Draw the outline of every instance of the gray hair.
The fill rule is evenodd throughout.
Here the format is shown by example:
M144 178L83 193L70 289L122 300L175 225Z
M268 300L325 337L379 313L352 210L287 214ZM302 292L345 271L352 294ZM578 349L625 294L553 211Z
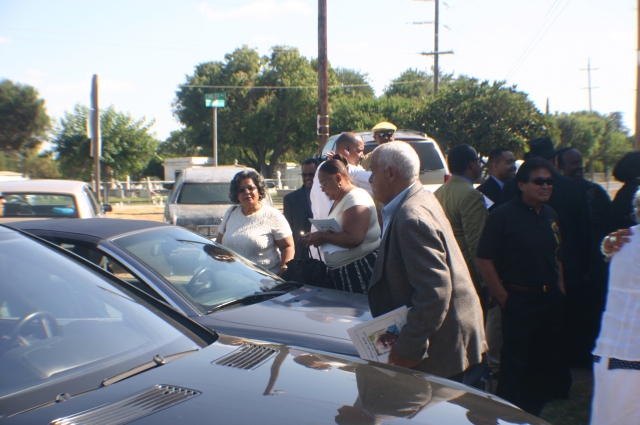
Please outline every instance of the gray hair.
M420 164L420 160L415 150L408 143L400 141L393 141L378 146L374 151L376 154L376 163L383 172L392 167L396 168L400 177L405 180L413 180L419 178Z
M635 212L636 222L640 224L640 190L638 190L635 195L633 202L634 210Z

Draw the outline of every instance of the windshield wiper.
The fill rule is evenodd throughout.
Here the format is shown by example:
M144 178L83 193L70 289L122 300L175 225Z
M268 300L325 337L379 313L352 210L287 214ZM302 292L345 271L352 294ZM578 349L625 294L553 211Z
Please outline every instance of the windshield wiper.
M103 380L101 386L104 387L118 382L153 368L161 366L169 362L185 356L199 350L200 349L194 349L183 352L177 353L164 357L159 354L155 356L151 361L140 365L129 370L118 374L112 377Z
M264 292L284 291L294 289L298 289L304 285L298 282L290 281L286 281L273 286Z
M267 298L272 298L289 293L286 291L269 291L267 292L262 292L256 293L235 299L218 305L213 308L206 313L209 314L216 312L224 308L234 305L243 303L254 299Z

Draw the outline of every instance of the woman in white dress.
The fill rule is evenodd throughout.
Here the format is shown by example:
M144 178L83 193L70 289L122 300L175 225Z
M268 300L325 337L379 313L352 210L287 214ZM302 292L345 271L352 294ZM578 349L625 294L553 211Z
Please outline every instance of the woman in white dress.
M632 425L640 424L640 343L640 225L631 227L631 234L626 233L627 240L614 255L610 245L617 242L618 236L609 236L605 242L606 254L611 256L609 282L606 309L603 315L601 330L594 351L594 393L592 406L591 425L613 424L618 425ZM636 221L640 223L640 192L637 192L634 199Z
M343 231L339 233L316 232L305 234L306 246L315 246L325 253L324 258L328 268L330 284L336 289L346 291L366 294L369 282L376 259L381 233L374 201L366 191L352 184L348 171L346 158L337 153L333 158L322 164L318 171L318 181L322 190L333 203L328 218L335 218ZM324 244L330 244L343 249L322 250Z
M231 182L229 198L236 205L229 208L225 214L219 228L219 232L216 241L231 249L251 261L279 275L285 273L287 262L293 259L295 250L291 229L283 214L275 208L265 205L261 202L266 196L266 185L262 177L256 172L252 170L245 170L236 174Z

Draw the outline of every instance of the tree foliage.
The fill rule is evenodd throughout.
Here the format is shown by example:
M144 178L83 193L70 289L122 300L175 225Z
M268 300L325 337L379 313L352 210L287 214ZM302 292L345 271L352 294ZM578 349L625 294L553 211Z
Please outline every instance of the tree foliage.
M434 94L434 77L432 73L416 69L408 69L402 73L399 77L393 80L389 86L384 91L384 95L388 97L395 96L423 98ZM445 74L439 74L439 86L451 83L454 79L453 74Z
M100 118L102 149L101 163L103 167L103 173L113 173L116 178L132 175L142 172L154 156L158 141L150 130L154 120L147 122L145 117L136 121L130 114L116 111L112 105L101 111ZM90 140L87 136L87 127L89 108L85 106L77 104L71 113L65 111L65 116L61 119L53 141L62 173L67 178L90 180L93 170L93 159L90 155Z
M210 62L198 65L193 75L187 77L186 84L197 86L232 86L234 89L226 89L226 107L218 110L218 145L219 163L230 163L236 159L259 170L266 176L271 176L273 164L277 163L288 151L299 150L314 140L309 136L315 133L315 118L317 106L316 90L310 89L288 89L284 87L314 87L317 83L317 74L309 60L299 54L298 50L284 46L274 47L270 56L260 57L254 49L244 46L225 56L224 62ZM201 147L204 154L210 155L212 151L212 111L204 105L204 94L223 91L223 89L190 87L183 87L178 90L173 112L180 121L193 131L192 145ZM266 86L275 88L263 89L254 88Z
M622 123L622 115L618 112L603 115L596 112L580 111L579 112L565 113L554 116L555 125L559 130L559 138L558 147L573 147L582 153L585 159L587 168L591 169L595 164L599 170L601 165L605 172L611 169L620 158L633 147L628 135L629 131Z
M517 155L523 155L528 142L532 138L550 135L550 120L536 109L535 105L529 100L526 93L518 91L515 86L506 86L504 82L490 82L464 76L460 76L448 84L441 86L431 102L416 114L416 120L409 123L410 127L425 132L438 141L443 150L448 151L451 147L466 143L485 155L495 147L505 147L511 150Z
M1 80L0 85L0 150L16 156L23 149L33 148L41 143L46 134L50 121L44 106L45 101L40 98L36 89L28 85L23 85L7 80Z
M60 178L61 175L58 169L58 164L55 159L53 153L48 151L46 152L39 153L39 146L28 149L24 152L20 167L21 172L33 179L51 179Z

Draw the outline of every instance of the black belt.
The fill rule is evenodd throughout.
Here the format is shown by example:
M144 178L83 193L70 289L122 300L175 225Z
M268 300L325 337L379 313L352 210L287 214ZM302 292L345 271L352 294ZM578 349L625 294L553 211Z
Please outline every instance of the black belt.
M522 286L509 284L507 283L503 283L505 288L520 292L541 293L551 292L554 288L557 288L557 285L530 286Z

